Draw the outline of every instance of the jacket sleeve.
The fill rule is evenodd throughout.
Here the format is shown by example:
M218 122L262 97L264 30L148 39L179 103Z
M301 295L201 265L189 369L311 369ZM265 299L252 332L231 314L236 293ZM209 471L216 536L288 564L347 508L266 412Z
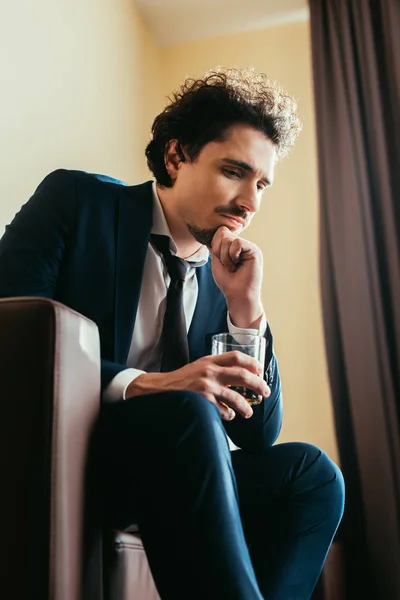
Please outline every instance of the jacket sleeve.
M253 406L253 416L249 419L245 419L238 414L232 421L224 421L224 426L228 435L235 445L242 449L250 452L261 453L273 445L277 439L281 429L282 423L283 409L281 385L279 371L276 357L273 350L273 341L272 334L268 325L266 334L267 340L266 366L264 377L271 390L271 395L267 398L263 398L262 402L258 405Z
M77 210L76 178L72 172L60 169L51 173L41 182L33 195L16 215L0 240L0 298L30 296L54 298L60 267L68 245L74 233ZM101 359L101 368L102 390L107 386L114 376L127 367Z
M128 367L107 360L102 358L101 363L101 389L103 394L106 389L115 377L122 371L128 369Z
M53 298L60 266L68 240L73 230L76 211L76 195L73 174L64 170L58 170L47 176L40 184L31 198L16 215L10 225L7 226L4 234L0 241L0 297L25 296L33 296Z

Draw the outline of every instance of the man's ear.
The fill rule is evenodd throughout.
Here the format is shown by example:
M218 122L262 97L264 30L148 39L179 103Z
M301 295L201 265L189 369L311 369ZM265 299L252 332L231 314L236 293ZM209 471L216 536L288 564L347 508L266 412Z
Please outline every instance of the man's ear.
M181 164L186 162L187 160L185 155L178 140L174 139L169 141L166 147L164 156L165 164L166 168L171 179L175 180Z
M181 144L177 141L176 142L176 151L178 155L181 160L181 162L185 163L187 160L187 158L182 148Z

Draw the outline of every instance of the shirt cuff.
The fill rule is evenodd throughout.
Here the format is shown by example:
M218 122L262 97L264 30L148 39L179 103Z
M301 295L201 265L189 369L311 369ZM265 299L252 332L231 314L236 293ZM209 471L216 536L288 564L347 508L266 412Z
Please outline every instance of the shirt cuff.
M108 403L114 402L122 400L126 400L126 392L127 388L132 381L145 372L138 369L128 368L121 371L114 377L104 391L102 397L103 402Z
M227 314L227 322L229 333L233 334L238 333L242 333L261 336L264 336L267 328L267 322L266 318L264 314L260 323L259 329L252 329L240 328L233 325L230 318L229 311Z

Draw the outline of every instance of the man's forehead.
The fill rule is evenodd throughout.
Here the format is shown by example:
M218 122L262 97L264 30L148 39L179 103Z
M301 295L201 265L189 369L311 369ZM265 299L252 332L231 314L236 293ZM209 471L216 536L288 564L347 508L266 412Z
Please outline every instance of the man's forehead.
M275 146L271 140L266 137L264 133L246 126L235 126L227 134L224 140L212 142L208 144L207 153L212 160L237 162L241 162L244 169L262 175L271 180L276 158L276 151Z

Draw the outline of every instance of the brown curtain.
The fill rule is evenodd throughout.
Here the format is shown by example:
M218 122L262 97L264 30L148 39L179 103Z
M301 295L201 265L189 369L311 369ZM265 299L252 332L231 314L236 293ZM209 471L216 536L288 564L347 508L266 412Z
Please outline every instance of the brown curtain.
M400 0L309 0L318 140L320 195L321 273L325 334L339 452L347 487L347 505L339 536L344 549L348 598L400 600L400 277L399 258L400 236Z

